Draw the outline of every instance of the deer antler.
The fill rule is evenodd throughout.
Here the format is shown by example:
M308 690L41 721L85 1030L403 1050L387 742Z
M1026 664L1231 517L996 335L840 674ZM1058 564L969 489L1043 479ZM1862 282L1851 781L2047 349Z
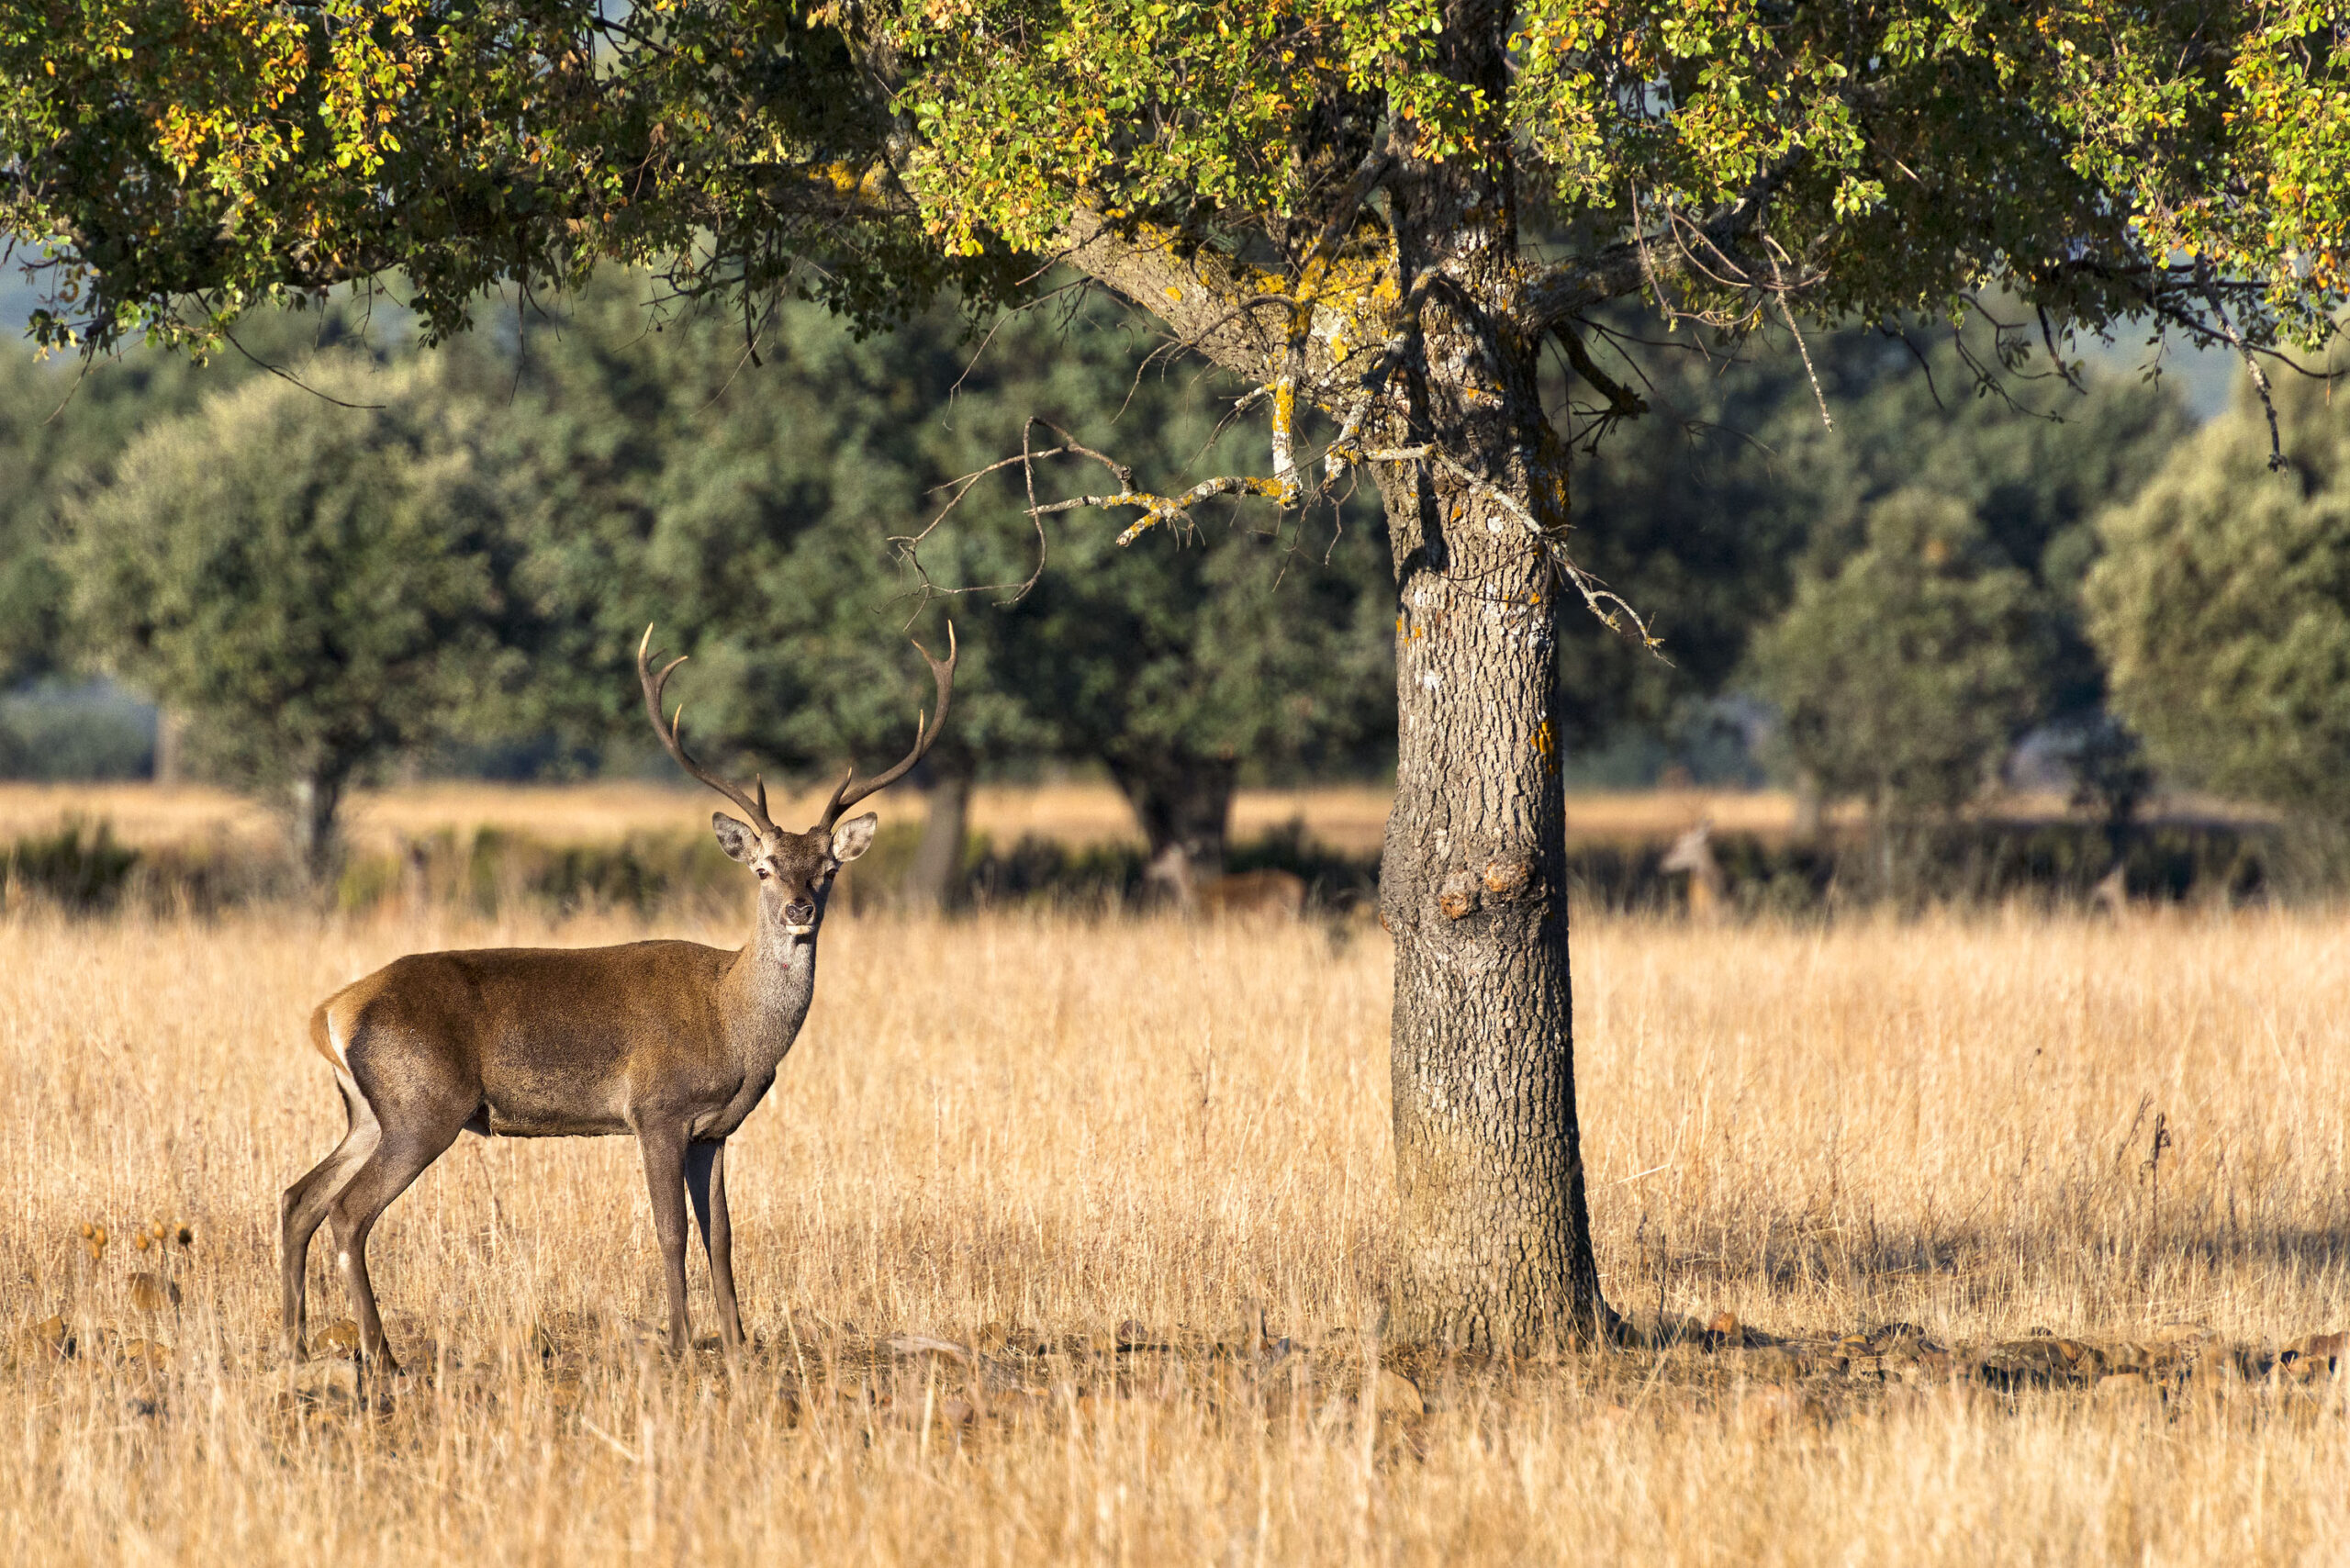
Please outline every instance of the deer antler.
M949 708L954 671L958 655L954 626L948 622L949 655L944 661L935 658L917 641L913 644L931 667L936 687L937 705L934 714L926 720L918 712L915 744L904 758L887 771L860 783L856 780L854 762L832 797L813 832L830 831L845 810L904 777L926 754L943 730Z
M671 673L688 658L682 655L664 666L656 674L651 667L651 660L661 655L649 648L654 627L649 623L637 653L637 669L648 715L666 750L686 773L728 798L748 815L751 824L764 835L778 833L767 813L763 777L757 779L755 799L703 769L684 748L680 732L683 706L681 702L674 717L665 722L662 711L664 689Z

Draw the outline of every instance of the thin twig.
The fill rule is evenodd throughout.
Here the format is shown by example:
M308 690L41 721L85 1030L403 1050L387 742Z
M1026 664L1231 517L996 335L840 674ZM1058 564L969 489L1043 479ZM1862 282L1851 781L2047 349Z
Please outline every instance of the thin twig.
M360 411L381 410L386 404L361 404L345 401L309 386L281 367L263 361L247 351L229 329L223 327L221 335L245 358L258 367L321 399L345 409Z
M1771 263L1775 286L1774 297L1782 318L1795 342L1826 429L1834 431L1833 418L1807 347L1787 299L1777 246L1765 240L1766 248L1771 253Z
M2212 308L2221 331L2244 362L2264 410L2272 444L2267 465L2272 472L2284 469L2288 465L2281 448L2280 431L2271 386L2263 369L2229 317L2218 289L2213 286L2208 260L2198 258L2197 274L2204 297Z

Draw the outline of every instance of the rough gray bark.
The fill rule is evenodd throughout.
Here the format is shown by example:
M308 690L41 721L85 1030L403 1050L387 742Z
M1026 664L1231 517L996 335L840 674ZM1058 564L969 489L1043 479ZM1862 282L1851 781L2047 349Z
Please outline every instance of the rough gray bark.
M1389 497L1402 573L1397 666L1400 727L1397 785L1382 861L1381 908L1396 946L1391 1060L1403 1250L1389 1332L1395 1338L1504 1350L1581 1338L1607 1326L1590 1240L1575 1098L1562 799L1555 740L1555 597L1538 565L1486 531L1491 509L1421 490Z
M1237 762L1170 747L1150 751L1134 750L1107 760L1111 774L1134 810L1149 848L1149 879L1155 893L1188 906L1197 883L1222 874L1225 860L1230 807L1237 782Z
M1397 446L1433 440L1485 462L1473 482L1442 465L1386 465L1379 473L1398 572L1399 773L1382 857L1381 907L1396 946L1391 1066L1401 1216L1400 1264L1388 1331L1395 1338L1504 1350L1582 1340L1611 1330L1592 1250L1575 1103L1563 812L1556 716L1558 580L1528 523L1564 532L1568 456L1544 415L1536 379L1539 344L1516 324L1527 319L1508 172L1457 162L1406 164L1392 192L1399 255L1409 280L1433 273L1411 402L1384 433ZM1497 53L1452 62L1460 73L1499 90L1504 62ZM1501 31L1463 22L1464 51Z
M974 771L968 758L950 756L943 749L929 759L933 776L926 799L923 831L901 886L902 897L911 906L947 914L961 902L963 857Z

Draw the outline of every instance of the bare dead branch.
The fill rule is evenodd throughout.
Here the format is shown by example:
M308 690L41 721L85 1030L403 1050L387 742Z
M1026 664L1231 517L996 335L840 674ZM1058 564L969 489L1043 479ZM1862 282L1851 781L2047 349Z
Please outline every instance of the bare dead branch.
M2035 307L2043 345L2057 374L2076 393L2086 396L2087 388L2065 362L2057 347L2054 327L2044 305Z
M1783 320L1795 342L1826 429L1833 431L1834 423L1826 398L1807 347L1788 301L1788 291L1784 280L1780 248L1765 235L1762 241L1770 254L1774 283L1774 297Z
M1574 564L1561 537L1542 526L1533 514L1505 490L1473 473L1440 451L1433 460L1458 480L1505 511L1522 525L1559 576L1576 590L1589 610L1605 625L1662 659L1660 640L1651 633L1645 619L1601 580Z

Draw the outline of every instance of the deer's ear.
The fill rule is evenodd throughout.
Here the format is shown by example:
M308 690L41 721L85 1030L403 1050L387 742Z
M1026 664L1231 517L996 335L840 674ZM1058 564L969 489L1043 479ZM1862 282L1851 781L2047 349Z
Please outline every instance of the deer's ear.
M724 853L737 862L749 863L758 849L756 837L747 825L722 812L713 812L712 824L716 838Z
M838 826L834 833L831 847L832 856L836 862L845 863L861 856L870 847L878 823L878 815L868 812Z

